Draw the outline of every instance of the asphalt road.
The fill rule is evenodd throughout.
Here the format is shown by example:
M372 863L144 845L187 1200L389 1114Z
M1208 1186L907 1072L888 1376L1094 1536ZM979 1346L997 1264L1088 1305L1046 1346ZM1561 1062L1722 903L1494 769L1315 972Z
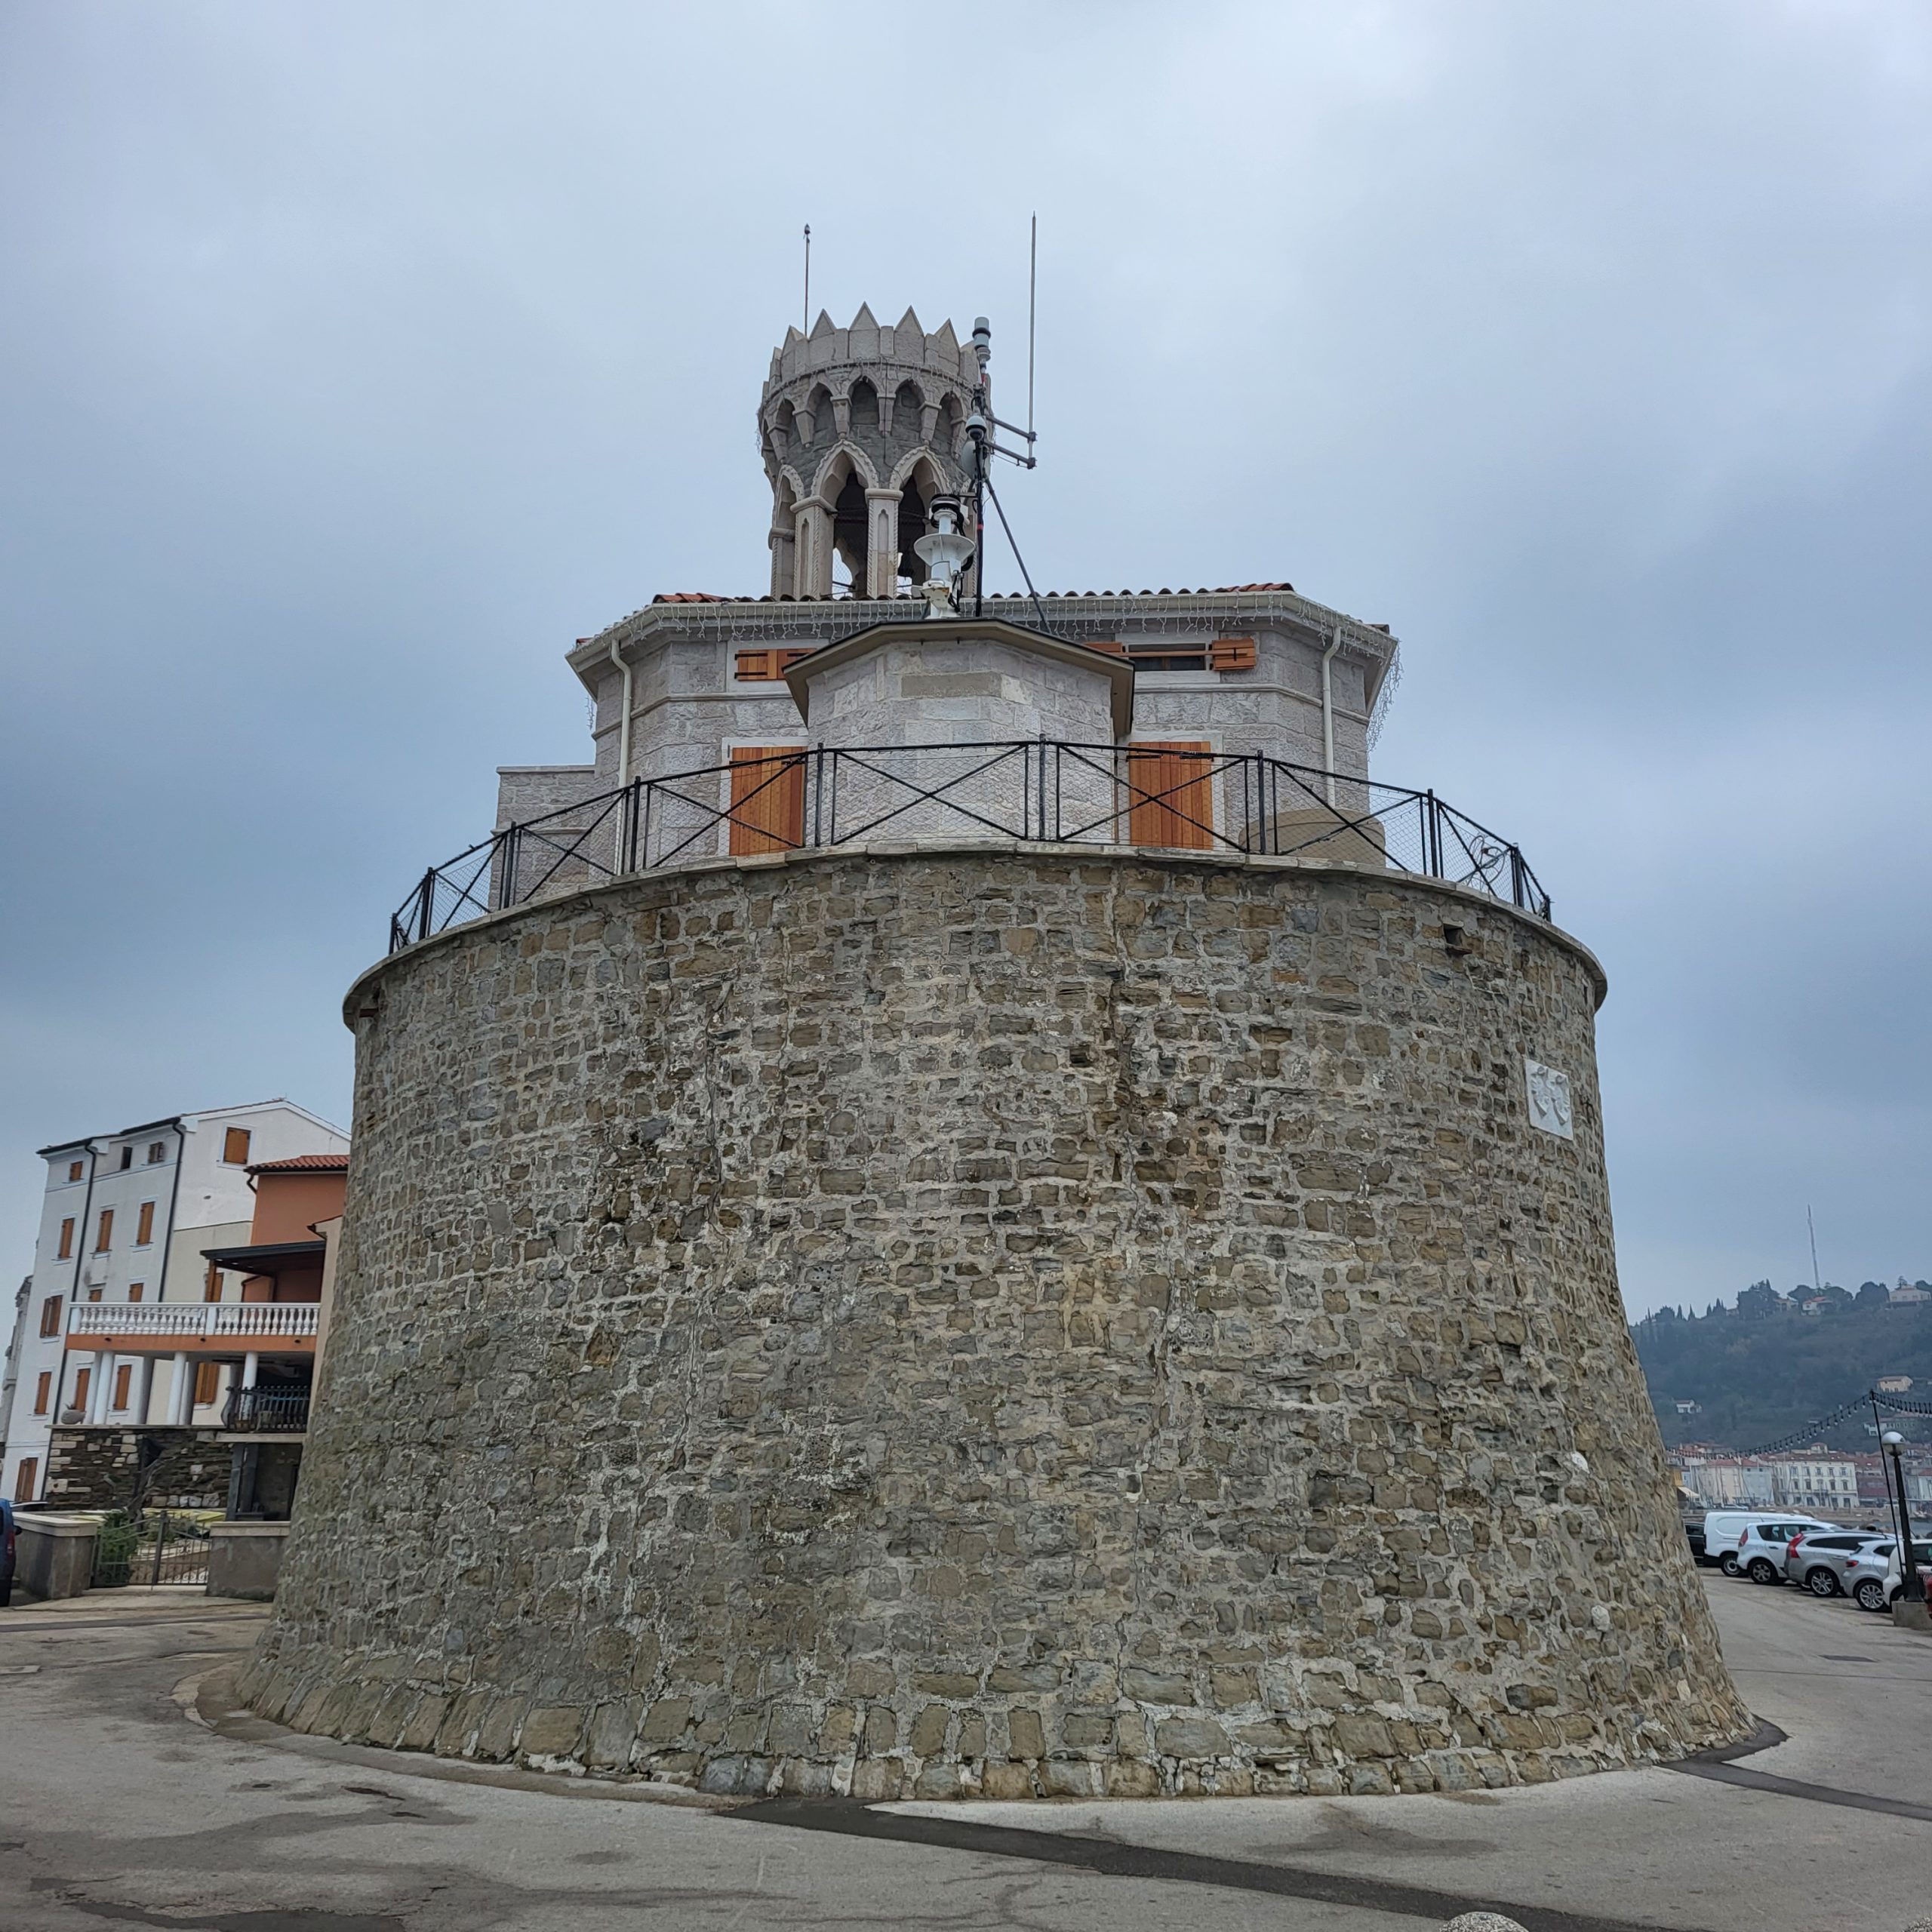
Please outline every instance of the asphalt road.
M262 1612L180 1592L126 1592L0 1614L0 1932L84 1932L134 1926L208 1932L634 1932L638 1928L1023 1927L1062 1932L1210 1926L1295 1932L1419 1932L1463 1909L1506 1909L1534 1932L1903 1932L1932 1910L1932 1643L1854 1609L1709 1577L1730 1664L1752 1708L1788 1739L1730 1763L1593 1777L1549 1787L1451 1797L811 1808L662 1802L623 1786L536 1779L300 1739L223 1706L224 1669L251 1641Z

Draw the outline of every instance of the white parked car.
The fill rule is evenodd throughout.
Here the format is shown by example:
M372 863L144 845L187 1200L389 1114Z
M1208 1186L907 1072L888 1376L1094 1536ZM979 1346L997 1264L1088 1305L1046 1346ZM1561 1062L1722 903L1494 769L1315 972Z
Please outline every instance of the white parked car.
M1767 1584L1785 1580L1784 1558L1787 1546L1795 1537L1815 1531L1826 1532L1839 1527L1801 1512L1711 1511L1704 1517L1706 1560L1715 1560L1726 1576L1749 1575L1754 1581Z
M1863 1561L1869 1574L1848 1581L1850 1594L1860 1609L1876 1613L1887 1612L1903 1589L1903 1577L1896 1540L1874 1546ZM1915 1537L1913 1545L1915 1562L1922 1576L1932 1576L1932 1543ZM1882 1575L1878 1573L1881 1559L1884 1566Z

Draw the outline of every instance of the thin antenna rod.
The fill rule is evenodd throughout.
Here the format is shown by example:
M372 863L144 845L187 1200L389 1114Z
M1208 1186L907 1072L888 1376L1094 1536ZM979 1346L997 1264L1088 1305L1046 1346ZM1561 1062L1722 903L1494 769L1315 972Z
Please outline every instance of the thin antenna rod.
M1814 1280L1812 1286L1814 1294L1821 1293L1823 1284L1820 1275L1815 1232L1815 1227L1811 1207L1807 1204L1807 1215Z
M808 223L804 225L804 292L803 332L809 336L811 328L810 303L810 275L811 229Z
M1029 237L1029 298L1028 348L1028 419L1027 424L1029 454L1032 451L1035 424L1034 384L1037 274L1037 214L1031 217Z

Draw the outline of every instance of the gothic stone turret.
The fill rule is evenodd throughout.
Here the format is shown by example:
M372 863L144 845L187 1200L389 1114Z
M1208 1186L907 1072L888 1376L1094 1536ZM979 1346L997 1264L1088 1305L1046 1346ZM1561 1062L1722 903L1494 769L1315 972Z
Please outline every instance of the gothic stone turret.
M823 311L808 337L792 329L774 355L759 405L760 444L774 491L771 593L774 597L825 598L833 595L835 559L844 565L852 595L888 599L925 574L913 545L931 527L928 509L934 495L964 488L957 455L977 372L971 346L960 343L949 321L929 335L909 307L896 327L881 327L863 304L848 328L835 328Z

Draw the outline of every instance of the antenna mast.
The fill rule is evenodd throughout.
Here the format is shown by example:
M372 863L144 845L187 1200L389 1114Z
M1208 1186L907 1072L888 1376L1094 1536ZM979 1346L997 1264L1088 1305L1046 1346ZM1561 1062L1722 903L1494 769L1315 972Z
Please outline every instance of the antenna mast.
M803 227L804 248L804 292L803 332L808 336L811 330L810 300L810 272L811 229L808 222Z
M1812 1285L1814 1294L1821 1293L1823 1284L1820 1275L1815 1233L1815 1225L1811 1207L1807 1203L1807 1217L1814 1280Z
M1037 214L1030 217L1029 236L1029 292L1028 351L1028 419L1026 434L1029 455L1035 440L1034 387L1037 273Z

